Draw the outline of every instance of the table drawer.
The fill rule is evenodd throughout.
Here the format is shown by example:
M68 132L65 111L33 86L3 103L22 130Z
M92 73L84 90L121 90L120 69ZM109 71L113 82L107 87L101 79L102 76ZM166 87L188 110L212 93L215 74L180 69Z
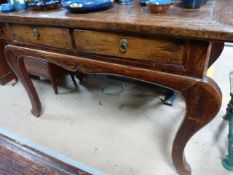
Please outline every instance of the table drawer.
M94 54L112 56L121 58L125 58L138 60L149 61L165 64L182 64L184 53L185 42L181 40L170 39L157 37L153 38L147 37L141 37L124 35L112 33L104 32L93 31L83 30L78 30L78 29L74 31L74 37L75 43L79 52L90 53Z
M38 26L18 25L11 25L11 29L12 35L14 40L28 44L34 44L52 47L67 49L72 49L72 44L70 36L69 29L64 28L48 27Z

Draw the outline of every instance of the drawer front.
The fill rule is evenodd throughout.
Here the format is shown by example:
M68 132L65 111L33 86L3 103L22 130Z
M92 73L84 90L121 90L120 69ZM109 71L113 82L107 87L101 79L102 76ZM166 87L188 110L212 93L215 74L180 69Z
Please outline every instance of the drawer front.
M12 35L14 40L25 43L26 44L33 44L46 46L60 48L72 50L72 45L70 36L69 29L64 28L48 27L37 26L19 25L11 25L11 29Z
M148 61L165 64L182 64L183 59L184 55L185 42L181 40L159 38L159 37L155 38L143 37L130 36L112 33L104 32L93 31L83 30L78 30L78 29L74 31L74 37L75 43L79 52L90 53L94 54L112 56L122 58L126 58L130 59Z

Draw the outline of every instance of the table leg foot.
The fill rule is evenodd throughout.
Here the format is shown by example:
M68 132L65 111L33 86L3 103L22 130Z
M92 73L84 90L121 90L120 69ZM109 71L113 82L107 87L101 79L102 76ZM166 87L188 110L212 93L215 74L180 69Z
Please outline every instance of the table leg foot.
M191 175L191 170L185 158L184 151L186 145L190 138L199 130L213 119L218 112L221 106L221 102L222 96L218 86L212 79L206 78L204 81L198 82L193 86L183 91L182 93L185 99L186 107L186 114L184 119L176 135L173 145L172 152L172 156L173 162L179 174L184 175Z
M38 95L32 82L25 68L24 62L24 58L22 57L17 56L14 52L14 50L7 46L5 48L5 53L7 61L9 65L23 85L26 90L29 97L32 105L32 109L31 112L34 116L39 117L41 113L41 104Z
M174 101L177 95L175 92L176 91L171 90L168 90L165 97L161 99L162 103L169 106L173 106Z

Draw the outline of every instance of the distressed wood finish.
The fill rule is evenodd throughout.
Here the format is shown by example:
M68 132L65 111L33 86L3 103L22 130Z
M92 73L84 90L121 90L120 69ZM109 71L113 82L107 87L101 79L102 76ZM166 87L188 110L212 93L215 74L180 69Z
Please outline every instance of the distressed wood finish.
M27 146L1 134L0 135L0 174L5 175L16 175L20 174L29 175L46 175L44 174L51 175L91 175L91 174L71 165L68 164L52 157L44 153Z
M46 27L37 26L21 25L10 25L10 29L12 34L13 40L26 44L31 44L38 45L47 46L65 49L71 50L72 48L72 44L70 36L69 30L64 28ZM40 33L38 38L34 35L34 30L35 30Z
M127 6L123 6L118 4L114 4L114 8L105 11L83 14L78 14L80 15L70 13L65 9L60 9L49 11L34 12L30 11L23 13L1 13L0 18L2 22L6 22L31 23L41 25L60 26L74 28L91 29L111 31L139 32L143 32L151 34L156 34L167 35L188 38L227 41L233 41L233 13L231 9L233 6L233 1L229 0L208 0L206 4L200 9L187 10L179 6L180 0L175 0L175 5L168 10L166 14L150 14L147 7L140 7L137 0L134 4Z
M149 36L144 36L138 37L130 35L127 35L119 33L111 33L94 31L84 30L74 30L74 39L79 53L80 52L84 52L118 57L123 58L127 58L139 60L148 61L165 64L175 64L182 65L183 60L184 56L184 52L185 42L181 40L177 40L166 38L160 38L158 37L152 38ZM124 39L127 41L128 49L124 52L120 50L120 41Z
M214 42L212 45L212 47L209 60L208 67L210 67L216 60L221 54L224 48L224 43L222 42Z
M212 79L208 78L204 78L202 81L198 82L193 86L186 89L181 92L185 100L186 106L186 113L182 123L176 135L174 142L173 141L172 156L173 162L176 167L179 174L183 175L188 175L191 171L190 167L187 163L184 154L184 149L187 143L192 136L199 130L204 126L209 123L218 112L221 106L222 96L221 92L218 86Z
M73 14L68 12L64 9L60 9L43 12L36 12L26 11L23 13L16 12L4 14L0 14L0 22L5 25L5 29L4 34L9 44L5 48L5 52L8 62L25 87L32 103L32 114L38 117L41 113L41 103L33 85L25 70L23 59L28 56L40 58L63 67L68 70L81 73L82 75L94 73L103 73L124 76L149 82L161 85L180 92L184 97L186 104L186 114L173 143L172 158L177 171L182 175L190 175L191 171L185 159L184 150L187 143L192 136L215 117L221 106L221 92L215 82L206 76L206 72L208 68L219 56L223 49L224 41L233 41L233 11L224 9L233 6L233 1L229 0L208 0L206 4L199 9L189 10L181 8L177 3L164 14L149 14L147 7L140 7L137 2L134 4L126 6L115 4L114 8L104 11L92 13L80 14ZM12 26L20 26L23 24L26 29L35 26L47 29L58 31L66 29L69 34L71 44L68 48L62 46L67 44L61 37L59 42L54 42L58 38L48 37L43 39L44 44L35 42L25 36L14 39L12 32ZM125 39L129 40L128 50L124 53L119 53L119 39ZM14 30L18 33L21 37L22 31ZM56 44L62 45L58 48Z

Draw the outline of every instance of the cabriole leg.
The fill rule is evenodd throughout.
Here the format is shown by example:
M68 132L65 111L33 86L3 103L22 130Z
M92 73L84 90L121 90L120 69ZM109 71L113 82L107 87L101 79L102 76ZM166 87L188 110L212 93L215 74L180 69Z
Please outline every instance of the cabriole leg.
M175 139L173 143L172 156L173 162L179 174L184 175L191 175L191 170L185 158L184 151L186 145L190 138L199 130L213 119L218 112L221 106L221 100L222 96L220 91L216 83L212 79L208 78L207 79L202 81L203 82L198 82L193 86L183 91L182 93L184 97L186 105L186 114L184 119L176 135Z
M7 61L9 65L23 85L26 90L29 97L32 105L32 109L31 111L33 115L37 117L40 116L41 112L41 104L38 95L30 78L25 68L24 61L23 57L19 57L15 55L14 50L6 46L5 49L5 53Z

